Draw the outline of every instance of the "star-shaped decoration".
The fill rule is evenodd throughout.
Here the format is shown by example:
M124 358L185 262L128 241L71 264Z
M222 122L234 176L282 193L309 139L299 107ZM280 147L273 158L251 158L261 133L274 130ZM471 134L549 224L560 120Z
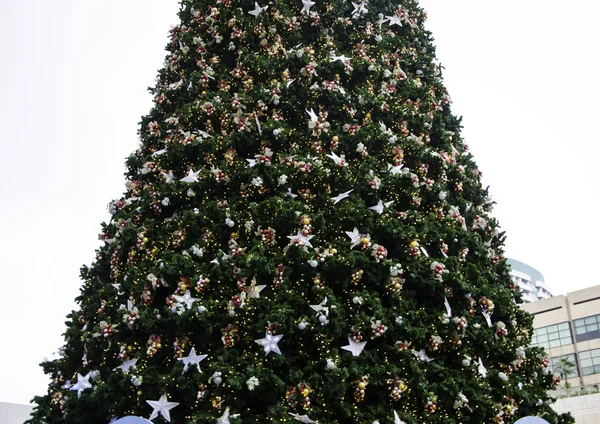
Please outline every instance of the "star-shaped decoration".
M355 226L352 232L347 231L345 232L350 239L351 243L351 248L353 248L361 243L361 239L367 235L365 234L361 234Z
M482 314L487 323L488 327L492 327L491 317L486 311L482 311Z
M306 110L306 113L309 114L310 118L312 122L316 122L318 121L318 117L316 113L314 111L312 107L310 111Z
M332 152L331 154L326 154L326 156L333 160L336 165L342 165L345 163L345 159L342 154L342 157L339 157L336 153Z
M379 13L378 15L378 19L376 23L380 26L378 27L381 28L381 27L387 20L382 13Z
M217 419L217 424L230 424L230 422L229 418L235 418L239 416L239 414L230 415L229 411L229 407L227 407L222 416L218 418Z
M367 208L371 210L372 210L378 213L378 214L382 214L383 213L385 208L390 206L394 201L385 202L385 203L380 200L379 200L377 204L377 205Z
M400 17L396 14L390 16L386 16L389 26L398 25L398 26L402 26L402 23Z
M349 345L345 346L342 347L343 350L346 350L352 353L352 355L356 357L360 355L367 343L367 341L361 342L356 342L351 336L348 337Z
M136 365L138 358L133 358L135 359L130 359L126 360L119 366L113 369L113 371L116 371L117 369L121 369L124 374L128 374Z
M145 400L153 409L153 411L149 419L152 420L157 417L160 413L164 419L168 422L170 422L170 415L169 411L180 404L176 402L167 402L167 395L163 394L158 401Z
M402 164L396 166L392 166L390 163L389 167L389 171L391 175L397 175L402 173L403 172L402 169L404 165Z
M173 297L176 301L180 303L184 303L187 307L187 309L191 309L194 302L200 299L192 297L190 292L188 289L183 296L177 295L173 295Z
M302 13L306 12L307 16L310 12L310 8L316 3L314 1L306 0L302 0L302 4L303 6L301 12Z
M266 289L266 285L256 285L256 279L254 276L249 287L246 287L245 290L249 298L260 298L260 294L259 294L265 287Z
M348 197L353 190L354 189L347 191L338 195L339 196L332 197L332 199L334 202L334 204L336 204L340 201Z
M291 239L293 243L296 243L300 245L309 247L313 247L309 240L314 237L313 235L307 236L303 235L301 231L298 231L297 235L287 236L287 238Z
M202 130L199 130L198 133L202 138L212 138L213 136L206 132Z
M307 415L301 415L293 413L288 412L288 414L295 418L295 420L299 421L303 423L310 424L318 424L318 423L309 418Z
M244 113L241 107L238 106L238 108L236 112L234 113L230 113L230 117L231 115L234 119L241 120L243 117L244 119ZM245 106L244 107L245 109Z
M477 364L478 372L481 377L485 378L487 375L487 371L482 362L481 357L479 357L478 360L478 366Z
M158 150L153 153L152 152L152 156L158 156L163 154L167 152L167 149L160 149L162 150Z
M352 2L354 9L352 12L352 16L364 14L368 12L368 9L366 8L365 1L361 1L360 3L356 3Z
M399 417L396 411L392 411L394 412L394 424L405 424Z
M283 335L274 335L270 334L266 330L264 338L255 340L256 343L264 347L265 356L267 356L270 352L274 352L280 355L282 354L277 344L283 337Z
M328 315L329 309L326 305L328 300L326 296L323 301L318 305L310 305L310 308L314 310L319 316L322 311L327 317Z
M289 197L294 198L298 197L298 195L294 193L291 192L291 188L288 188L288 191L285 193L284 194Z
M182 362L184 366L182 374L188 370L189 365L196 365L198 372L201 372L200 366L200 362L205 359L208 355L205 354L197 355L194 347L192 347L187 357L178 358L178 360Z
M174 172L170 171L167 173L163 171L161 173L165 178L167 184L172 183L173 183L175 178L173 173Z
M198 182L198 176L201 171L202 170L195 171L194 173L193 169L191 169L188 171L188 175L180 180L180 181L190 183L194 182Z
M429 357L424 349L418 350L420 351L413 350L413 355L418 358L422 361L425 362L430 362L434 359Z
M444 303L446 310L446 316L448 317L452 317L452 312L451 307L446 296L444 296Z
M338 61L338 60L342 62L343 63L349 63L351 59L343 55L338 56L332 53L330 62Z
M255 2L255 9L248 12L250 14L257 18L262 12L267 10L268 6L264 6L264 7L259 6L257 2Z
M89 381L92 375L92 371L90 371L84 376L83 376L79 373L77 373L77 382L69 388L71 389L69 390L76 391L77 391L78 397L80 397L80 396L83 391L92 387L91 383Z

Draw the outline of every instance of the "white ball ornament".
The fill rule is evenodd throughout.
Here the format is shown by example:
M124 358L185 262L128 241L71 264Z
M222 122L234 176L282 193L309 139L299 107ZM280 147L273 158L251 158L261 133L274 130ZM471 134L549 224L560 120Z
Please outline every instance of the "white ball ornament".
M279 128L273 130L273 135L276 136L280 135L282 130Z
M324 315L320 315L319 318L320 323L324 324L325 323L327 322L327 317Z
M305 330L307 326L306 322L303 321L298 324L298 328L301 330Z
M203 313L207 310L205 306L199 306L198 308L198 312Z
M335 368L335 363L331 360L327 360L326 367L327 365L327 369L331 370Z
M222 382L222 378L219 376L217 376L213 378L213 383L217 385L221 384Z
M228 315L231 317L235 316L236 314L235 310L231 309L230 311L229 309Z
M358 297L354 297L352 300L353 303L355 304L359 304L360 302L360 298Z
M313 259L314 260L309 260L308 262L311 267L316 268L318 265L318 261Z
M472 362L468 359L463 359L461 363L464 367L466 367L470 365L471 363Z

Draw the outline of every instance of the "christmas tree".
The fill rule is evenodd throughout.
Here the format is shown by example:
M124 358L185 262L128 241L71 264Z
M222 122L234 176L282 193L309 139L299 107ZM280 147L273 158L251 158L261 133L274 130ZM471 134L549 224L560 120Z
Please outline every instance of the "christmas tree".
M116 417L139 415L157 422L190 423L511 423L525 415L539 415L553 423L573 422L552 412L547 390L557 385L542 350L529 347L533 319L518 308L522 296L510 280L503 254L504 236L489 213L493 204L480 181L481 174L460 135L460 119L453 117L430 35L424 28L426 15L414 0L313 0L183 0L180 13L181 23L172 29L165 64L152 91L155 106L141 121L139 149L127 159L127 193L110 204L111 221L104 224L95 263L83 269L79 309L70 313L60 358L41 364L52 378L47 395L34 399L38 405L31 423L107 423Z

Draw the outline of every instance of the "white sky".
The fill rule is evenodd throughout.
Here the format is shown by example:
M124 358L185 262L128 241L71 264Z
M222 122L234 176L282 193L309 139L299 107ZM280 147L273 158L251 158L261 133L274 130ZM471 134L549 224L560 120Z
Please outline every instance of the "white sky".
M108 219L106 204L124 191L124 158L137 147L137 122L152 104L147 91L163 61L168 29L177 22L178 0L106 0L99 2L76 0L0 0L0 130L2 183L0 221L0 321L4 326L0 338L0 401L26 403L36 394L45 394L47 381L37 364L61 345L65 316L73 308L79 285L79 266L92 262L102 221ZM597 128L600 92L597 80L600 3L587 0L558 1L554 0L506 0L502 2L475 0L421 0L429 15L428 27L434 34L455 114L464 115L464 134L497 204L494 214L508 234L507 255L528 263L541 271L556 294L600 284L595 268L600 243L598 159L600 155L600 139Z

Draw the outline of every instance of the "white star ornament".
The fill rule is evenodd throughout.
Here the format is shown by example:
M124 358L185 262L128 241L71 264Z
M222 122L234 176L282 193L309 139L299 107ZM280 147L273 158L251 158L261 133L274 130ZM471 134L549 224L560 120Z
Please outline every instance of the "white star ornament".
M272 352L282 355L282 354L278 346L278 342L283 338L283 335L275 335L269 334L266 330L264 338L255 340L256 343L264 347L265 356Z
M346 350L352 353L352 355L356 357L360 355L367 343L367 341L361 342L356 342L352 337L348 337L349 345L345 346L342 347L343 350Z
M200 366L200 362L205 359L208 355L205 354L197 355L194 347L192 347L187 357L182 357L177 359L185 365L183 369L182 374L188 370L189 365L196 365L198 372L201 372Z
M153 408L153 411L149 419L149 420L153 420L155 418L160 414L168 422L170 422L170 415L169 411L180 404L176 402L171 402L167 401L167 395L163 394L158 401L151 401L149 400L145 401Z
M77 381L74 385L70 387L70 390L75 391L77 391L77 394L79 398L80 396L83 391L92 387L91 383L89 381L92 375L91 371L84 376L83 376L79 373L77 373Z

